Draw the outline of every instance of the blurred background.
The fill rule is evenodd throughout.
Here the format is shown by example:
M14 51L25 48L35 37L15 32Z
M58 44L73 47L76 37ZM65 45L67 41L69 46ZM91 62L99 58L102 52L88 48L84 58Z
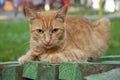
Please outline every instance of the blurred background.
M58 9L65 5L67 5L69 9L68 14L68 16L73 15L78 15L86 17L93 21L101 17L106 17L110 19L111 23L111 39L107 50L106 50L104 55L120 55L120 0L0 0L0 62L9 61L15 61L22 55L26 53L29 48L29 40L30 36L29 31L29 24L25 16L24 11L25 7L28 7L36 11L48 11L54 9Z

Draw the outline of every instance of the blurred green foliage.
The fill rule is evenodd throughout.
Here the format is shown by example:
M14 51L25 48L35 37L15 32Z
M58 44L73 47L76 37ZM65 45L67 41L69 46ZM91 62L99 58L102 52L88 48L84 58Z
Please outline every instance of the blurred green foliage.
M108 48L106 52L106 55L115 55L116 54L120 55L120 18L116 18L118 19L111 19L111 38Z
M29 31L29 26L27 21L25 20L17 22L13 21L5 22L0 22L0 62L5 61L13 60L17 60L18 57L22 54L26 52L29 47L29 36L30 38Z

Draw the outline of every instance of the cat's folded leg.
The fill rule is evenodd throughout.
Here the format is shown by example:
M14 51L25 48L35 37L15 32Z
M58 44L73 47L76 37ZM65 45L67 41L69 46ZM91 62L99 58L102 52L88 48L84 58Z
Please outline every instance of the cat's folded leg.
M89 56L86 52L82 51L79 49L70 49L72 50L67 50L62 52L62 54L66 59L67 62L87 62Z
M62 53L57 53L57 54L52 56L50 60L51 63L56 63L69 62L87 62L88 58L89 57L85 54L81 52L75 51L69 51L71 52L67 51L63 51Z
M52 54L45 54L41 55L41 56L40 60L43 61L51 62L52 63L56 63L69 62L87 62L88 58L88 55L86 53L79 50L73 49L74 50L69 50L56 53Z
M52 54L49 54L51 55L45 54L41 55L40 60L40 61L44 61L52 63L59 63L64 62L68 62L64 55L61 53L56 53Z
M54 55L53 55L50 60L51 63L57 63L68 62L68 60L62 53L58 53Z

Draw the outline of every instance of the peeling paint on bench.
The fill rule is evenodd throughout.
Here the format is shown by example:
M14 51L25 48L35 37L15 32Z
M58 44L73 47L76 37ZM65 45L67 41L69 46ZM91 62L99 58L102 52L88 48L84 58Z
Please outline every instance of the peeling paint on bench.
M97 77L93 75L95 75L108 72L115 69L120 69L120 56L118 55L116 56L104 56L100 58L100 61L96 62L88 62L80 63L82 62L77 63L73 62L69 62L58 64L53 64L46 62L35 61L25 62L25 64L23 65L19 65L18 62L1 62L0 65L0 80L85 80L83 79L89 80L93 80L90 78L94 78ZM90 76L92 75L92 77L88 77ZM101 77L100 75L99 77Z

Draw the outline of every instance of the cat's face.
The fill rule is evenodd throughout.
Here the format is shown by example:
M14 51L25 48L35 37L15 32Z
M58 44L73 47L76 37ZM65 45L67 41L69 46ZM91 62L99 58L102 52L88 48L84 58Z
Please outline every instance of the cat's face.
M57 46L59 46L62 42L63 44L63 42L65 38L65 26L63 22L58 21L54 20L50 20L47 18L48 19L43 20L45 19L39 19L34 21L30 24L31 26L31 35L32 39L36 41L39 45L44 47L47 48L51 48Z
M65 26L66 27L64 20L65 20L65 16L67 11L67 9L68 8L64 7L60 10L55 12L40 12L38 13L37 11L37 13L27 8L26 10L26 14L30 23L31 37L34 41L35 42L42 47L49 49L54 47L59 46L63 43L64 43L66 36L65 34L66 32Z

